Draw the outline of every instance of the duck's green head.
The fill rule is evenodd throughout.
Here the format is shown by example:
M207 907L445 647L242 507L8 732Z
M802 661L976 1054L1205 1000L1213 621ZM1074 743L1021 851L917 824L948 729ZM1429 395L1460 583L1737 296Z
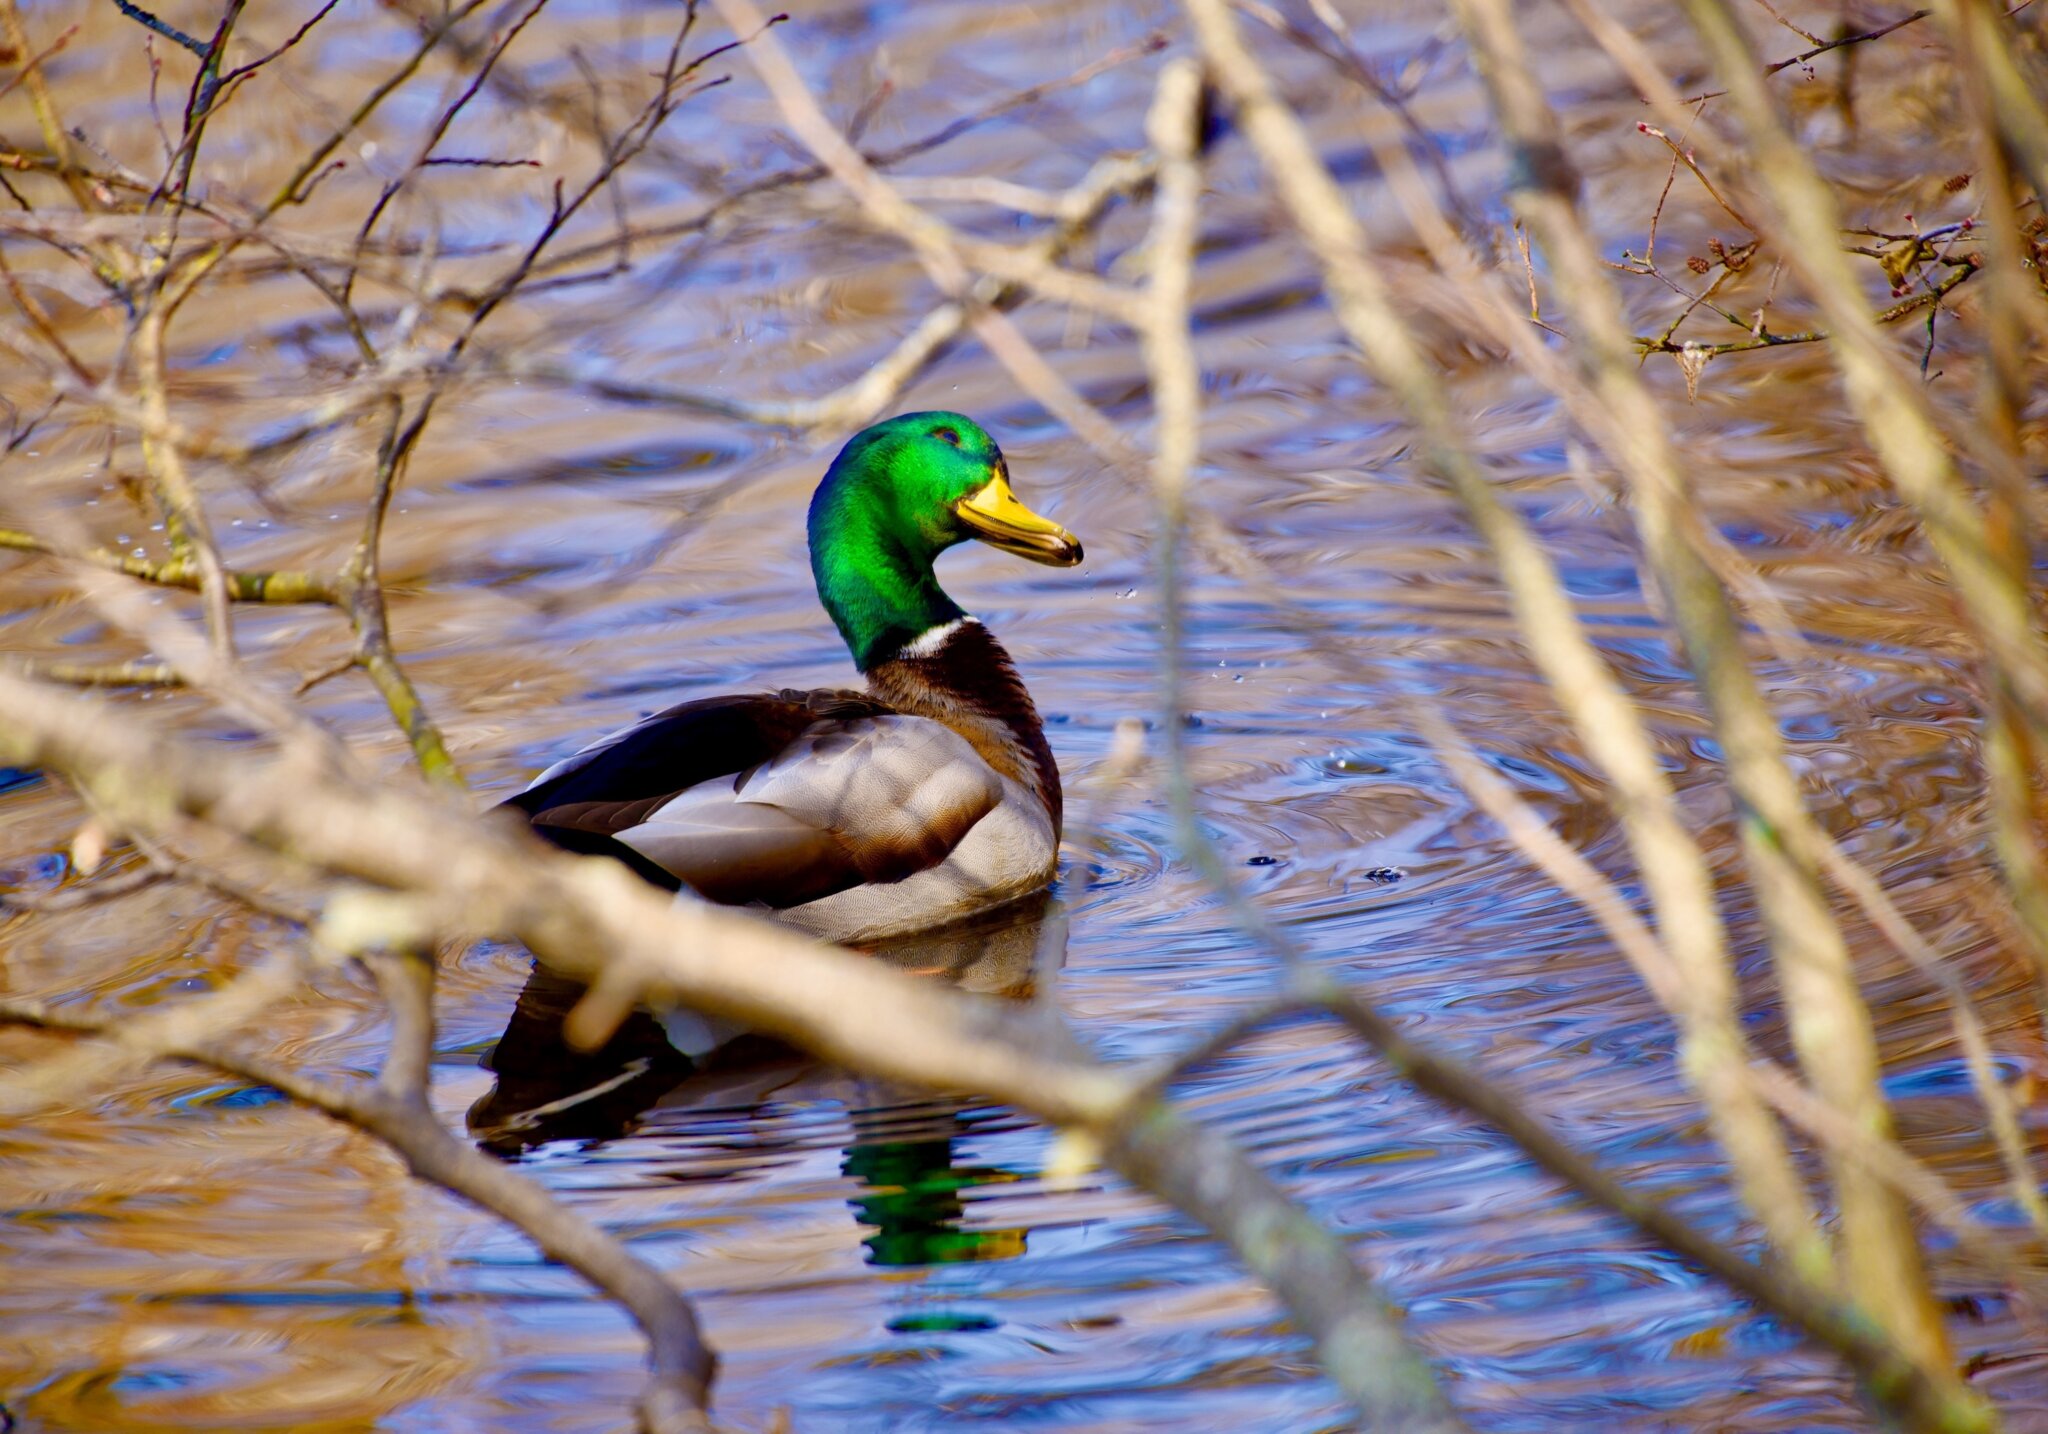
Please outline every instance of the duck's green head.
M1082 561L1082 546L1069 531L1027 509L1011 490L1006 462L994 441L977 423L955 412L906 413L873 425L850 440L832 463L811 502L808 524L811 563L821 599L863 672L894 654L926 632L965 615L939 587L932 565L942 551L971 538L1048 565L1072 566Z

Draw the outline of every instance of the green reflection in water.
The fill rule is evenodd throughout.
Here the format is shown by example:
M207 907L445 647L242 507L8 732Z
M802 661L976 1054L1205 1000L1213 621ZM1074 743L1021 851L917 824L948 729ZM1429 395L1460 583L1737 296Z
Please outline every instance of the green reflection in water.
M954 1165L955 1141L949 1137L902 1141L858 1142L847 1148L841 1172L862 1184L863 1192L849 1203L857 1219L874 1231L862 1241L870 1264L889 1267L988 1261L1012 1258L1025 1253L1028 1230L1024 1228L966 1229L963 1189L1015 1181L1019 1176L999 1167Z

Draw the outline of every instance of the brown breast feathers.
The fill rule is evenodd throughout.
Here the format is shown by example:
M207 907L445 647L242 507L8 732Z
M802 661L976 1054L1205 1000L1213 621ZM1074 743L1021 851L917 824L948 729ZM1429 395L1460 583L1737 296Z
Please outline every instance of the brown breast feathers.
M909 645L867 672L870 693L895 710L932 718L956 730L995 769L1038 793L1058 831L1063 811L1059 773L1033 702L1006 651L985 625L967 617Z

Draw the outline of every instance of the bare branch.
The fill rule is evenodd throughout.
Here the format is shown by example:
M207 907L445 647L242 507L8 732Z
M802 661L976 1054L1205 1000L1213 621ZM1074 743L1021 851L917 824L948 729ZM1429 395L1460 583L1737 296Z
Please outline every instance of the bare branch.
M651 1379L641 1401L642 1428L650 1434L711 1434L706 1411L714 1360L705 1348L687 1300L619 1241L567 1207L534 1181L448 1132L428 1108L419 1085L322 1080L278 1063L225 1049L211 1040L208 1023L189 1020L197 1002L178 1009L187 1015L176 1031L159 1032L154 1043L162 1054L194 1060L263 1086L375 1136L398 1154L412 1174L495 1214L526 1234L547 1257L563 1263L624 1304L649 1340ZM0 1019L128 1041L126 1034L90 1018L51 1009L40 1003L0 998ZM409 1030L408 1050L417 1052L420 1036L431 1031L430 985L393 973L382 982L399 1020ZM380 977L392 971L389 962L410 960L413 977L426 968L419 958L380 958ZM75 1052L70 1063L96 1058L98 1047L86 1046ZM424 1076L424 1065L407 1065L407 1073Z

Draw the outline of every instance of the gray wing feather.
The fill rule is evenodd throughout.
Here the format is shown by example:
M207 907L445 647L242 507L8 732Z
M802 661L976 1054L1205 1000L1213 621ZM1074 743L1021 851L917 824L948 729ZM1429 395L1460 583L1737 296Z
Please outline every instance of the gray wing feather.
M930 719L892 715L818 721L766 762L749 771L694 786L614 836L712 900L793 906L867 882L891 883L938 864L1002 797L1001 779L958 733Z

